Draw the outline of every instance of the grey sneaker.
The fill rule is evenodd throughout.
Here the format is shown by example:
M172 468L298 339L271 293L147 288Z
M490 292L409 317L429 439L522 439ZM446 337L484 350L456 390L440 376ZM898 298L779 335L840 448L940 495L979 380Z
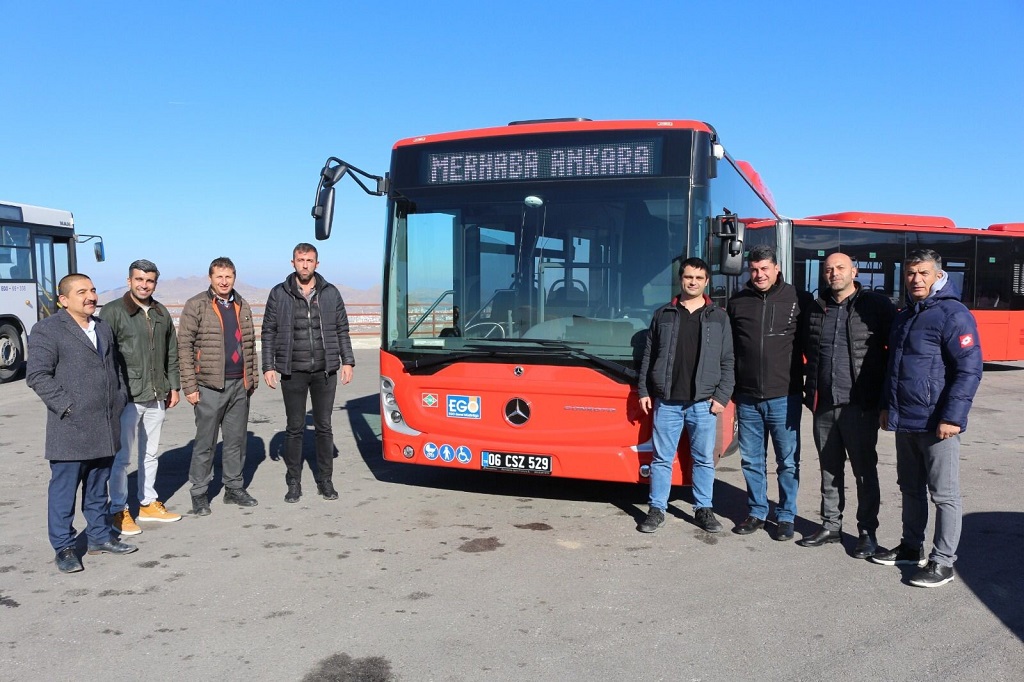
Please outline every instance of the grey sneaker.
M654 532L665 523L665 515L662 510L651 507L643 522L637 526L637 530L641 532L648 533Z
M723 527L716 517L712 508L698 508L695 512L695 521L698 526L705 531L711 533L720 533Z

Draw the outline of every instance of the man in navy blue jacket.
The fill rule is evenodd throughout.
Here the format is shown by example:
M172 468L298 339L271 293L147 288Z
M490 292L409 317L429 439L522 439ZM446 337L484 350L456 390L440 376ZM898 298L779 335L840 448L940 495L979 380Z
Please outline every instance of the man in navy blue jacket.
M908 305L895 317L889 343L889 367L882 395L881 428L896 432L897 474L902 497L903 536L897 548L876 554L871 560L882 565L910 564L924 567L909 580L913 586L936 587L951 582L961 530L962 508L959 481L960 434L966 430L969 409L981 380L983 362L975 320L960 300L960 293L943 270L940 254L928 249L912 251L904 263ZM932 550L925 565L923 543L928 517L928 493L937 507Z

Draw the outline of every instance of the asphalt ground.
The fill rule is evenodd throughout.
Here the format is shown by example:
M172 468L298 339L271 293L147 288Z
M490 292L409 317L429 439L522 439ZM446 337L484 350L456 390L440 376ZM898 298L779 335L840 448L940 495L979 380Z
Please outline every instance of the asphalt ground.
M646 510L646 487L443 470L381 461L375 350L359 350L355 382L339 390L335 415L337 502L319 498L307 469L301 502L284 504L283 409L280 393L261 386L252 400L246 479L260 506L245 510L213 498L212 516L143 526L138 552L125 556L85 556L83 573L58 574L46 536L47 465L43 457L45 408L22 381L0 386L0 680L216 679L221 680L952 680L993 682L1024 679L1024 516L1020 391L1024 385L1024 363L988 366L963 441L964 526L954 583L933 590L909 586L910 569L878 566L849 556L855 542L852 517L843 544L811 549L774 541L766 531L740 537L728 530L746 515L744 486L736 455L720 461L714 503L727 531L711 536L693 526L688 488L675 490L667 526L648 536L634 529ZM194 426L191 410L184 404L171 410L163 430L158 491L175 512L189 511L187 472ZM880 437L881 543L890 547L900 539L900 508L892 434ZM819 475L806 411L797 537L817 529Z

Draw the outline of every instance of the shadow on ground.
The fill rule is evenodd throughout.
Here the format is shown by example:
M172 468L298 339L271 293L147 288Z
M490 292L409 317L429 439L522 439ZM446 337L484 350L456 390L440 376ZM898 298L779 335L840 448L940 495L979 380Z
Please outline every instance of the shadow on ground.
M957 551L956 573L986 607L1020 640L1024 640L1024 601L1021 597L1024 592L1024 574L1020 570L1024 557L1024 512L979 512L966 514L963 519L961 542Z

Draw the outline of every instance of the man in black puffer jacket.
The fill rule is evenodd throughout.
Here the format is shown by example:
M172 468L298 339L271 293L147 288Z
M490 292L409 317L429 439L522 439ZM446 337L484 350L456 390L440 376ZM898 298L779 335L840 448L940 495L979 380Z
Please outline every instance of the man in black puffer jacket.
M769 434L774 445L780 499L775 510L776 540L787 541L793 538L799 481L802 351L798 333L802 314L807 305L794 287L783 280L774 249L764 244L751 249L748 257L749 283L729 299L727 312L732 323L736 371L734 401L737 405L738 435L742 469L747 486L749 514L747 518L733 529L736 534L747 535L764 527L769 510L767 491L767 446Z
M868 558L877 551L876 535L880 498L877 464L877 449L879 408L888 355L886 346L895 312L893 302L884 295L862 288L856 280L857 269L848 255L836 252L824 261L824 274L827 287L809 308L803 333L807 364L804 391L805 404L813 413L814 440L819 457L821 476L821 528L797 543L808 548L840 542L845 498L845 462L848 456L856 482L858 542L853 554L855 558Z
M342 384L351 382L355 362L351 344L347 314L340 291L314 271L319 264L316 247L307 243L300 243L294 248L292 262L295 272L271 290L265 309L261 336L264 377L269 388L276 388L279 373L286 412L286 441L284 454L288 491L284 500L294 504L301 496L302 446L307 394L311 397L316 440L317 471L315 478L319 494L329 501L339 498L332 482L334 447L331 419L339 372Z

